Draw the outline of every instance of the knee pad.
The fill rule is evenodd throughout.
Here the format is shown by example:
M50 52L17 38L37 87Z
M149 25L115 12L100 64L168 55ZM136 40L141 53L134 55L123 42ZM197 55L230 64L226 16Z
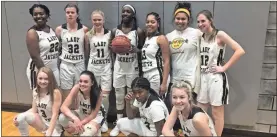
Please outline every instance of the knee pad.
M69 120L62 112L59 116L58 120L60 124L64 127L68 127L69 123Z
M90 124L86 124L84 127L84 131L81 135L80 133L80 136L92 136L98 133L98 131L96 127L94 125Z
M17 116L17 120L19 124L22 123L27 122L28 124L32 124L35 120L35 115L29 112L26 112L22 113Z
M115 89L116 101L116 106L117 110L123 110L124 108L124 102L125 92L125 88L117 88Z

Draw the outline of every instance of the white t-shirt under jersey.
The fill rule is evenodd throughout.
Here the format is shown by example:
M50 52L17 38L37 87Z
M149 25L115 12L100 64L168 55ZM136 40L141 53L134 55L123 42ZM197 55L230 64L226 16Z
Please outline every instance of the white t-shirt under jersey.
M50 28L50 32L49 33L42 31L40 31L36 30L37 33L39 38L39 44L40 56L45 66L48 67L54 71L58 69L57 62L59 56L59 52L58 52L60 45L59 40L56 35L52 28ZM31 58L29 62L33 61L32 60Z
M116 57L114 67L114 73L121 74L138 74L139 72L138 66L137 53L125 53L127 54L119 55L121 54L116 54ZM136 48L138 44L138 37L136 28L133 28L128 34L124 34L119 28L121 27L119 27L116 29L115 36L122 35L124 35L128 37L132 45L134 45Z
M198 44L199 40L199 31L196 29L188 27L188 28L183 31L179 31L175 30L167 34L166 36L170 44L171 60L172 69L171 72L171 82L175 82L181 80L188 80L192 85L194 87L196 78L197 68L199 64L198 61L199 60L198 55L199 48Z
M91 36L89 35L90 48L90 52L89 63L88 61L89 68L94 74L98 76L101 75L111 74L111 53L109 48L109 44L111 35L111 31L110 31L106 29L104 31L104 35L100 36Z
M73 32L69 32L68 27L67 29L67 24L63 24L62 27L61 37L62 41L62 54L60 55L60 59L68 63L72 63L75 64L84 61L84 38L85 34L82 23L81 25L79 22L78 25L77 31Z

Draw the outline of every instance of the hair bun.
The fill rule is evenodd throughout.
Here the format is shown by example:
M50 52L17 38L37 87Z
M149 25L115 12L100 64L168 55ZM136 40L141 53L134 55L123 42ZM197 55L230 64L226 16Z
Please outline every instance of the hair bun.
M178 2L178 8L185 8L190 10L191 8L191 4L187 2Z

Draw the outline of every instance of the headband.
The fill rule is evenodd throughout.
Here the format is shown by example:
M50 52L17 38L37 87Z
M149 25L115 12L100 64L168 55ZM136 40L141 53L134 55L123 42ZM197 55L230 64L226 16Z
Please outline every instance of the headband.
M136 13L135 8L132 6L128 4L127 4L123 6L124 7L122 8L127 7L131 8L134 13Z
M187 9L183 8L180 8L176 10L174 15L176 16L176 14L180 12L185 12L190 18L190 13Z

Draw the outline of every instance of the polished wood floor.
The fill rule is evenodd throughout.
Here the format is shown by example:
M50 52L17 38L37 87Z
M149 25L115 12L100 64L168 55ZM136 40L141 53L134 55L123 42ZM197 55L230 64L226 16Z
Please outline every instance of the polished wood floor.
M2 136L20 136L20 134L17 128L13 124L13 118L19 113L12 112L2 111ZM44 135L39 132L38 132L33 128L29 126L29 132L30 136L42 136ZM109 132L112 130L110 128L109 131L106 133L102 133L102 136L109 136ZM121 132L118 136L124 136ZM69 134L65 134L66 136L70 136Z

